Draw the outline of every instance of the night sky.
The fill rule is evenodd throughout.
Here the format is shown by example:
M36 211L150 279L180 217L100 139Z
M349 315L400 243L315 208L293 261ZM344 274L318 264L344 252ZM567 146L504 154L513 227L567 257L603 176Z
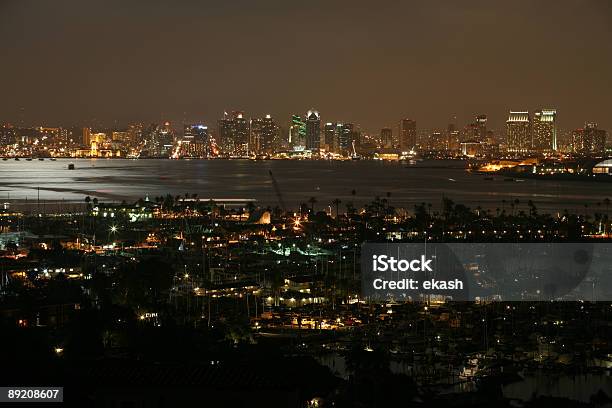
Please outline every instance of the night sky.
M249 115L273 114L284 125L292 113L303 113L312 106L321 111L323 121L352 121L373 132L384 126L396 127L401 117L416 118L419 128L444 128L454 115L462 126L478 113L488 113L492 127L501 128L508 110L557 107L562 128L576 128L589 119L612 131L612 0L490 1L248 1L244 0L196 1L54 1L0 0L0 122L58 125L121 125L133 121L204 121L212 124L226 110L244 110Z

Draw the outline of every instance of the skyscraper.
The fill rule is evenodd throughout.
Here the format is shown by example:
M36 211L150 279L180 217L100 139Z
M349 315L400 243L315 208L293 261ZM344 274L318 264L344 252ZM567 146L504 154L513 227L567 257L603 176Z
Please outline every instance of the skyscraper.
M338 131L338 145L337 149L338 149L340 153L346 154L351 148L352 141L354 137L354 125L351 123L345 123L343 124L339 124Z
M445 150L452 151L457 151L460 146L459 140L460 136L460 132L456 128L455 124L450 123L447 128L446 135Z
M82 145L87 147L90 145L91 141L91 128L87 127L83 127L85 128L82 128Z
M239 111L235 111L230 114L224 113L224 117L218 121L218 130L219 140L223 153L231 157L244 157L248 155L249 151L249 138L250 134L249 129L249 123L244 117L244 113Z
M336 123L329 122L324 125L323 136L323 143L325 146L325 150L333 152L337 152L338 147L337 136Z
M148 127L146 131L146 143L148 154L153 157L168 157L171 155L174 144L174 132L169 122L165 122L161 125L153 124ZM102 143L107 136L103 134L90 134L90 142Z
M306 119L306 149L316 152L320 149L321 142L320 138L321 126L320 114L316 110L312 109L307 112Z
M7 145L11 144L15 142L17 138L17 134L16 130L12 125L8 124L2 124L0 127L0 147L3 147Z
M400 123L400 132L399 139L400 149L403 151L408 151L413 150L416 146L417 131L416 130L416 121L409 119L403 119Z
M556 116L556 110L552 109L542 109L534 113L532 124L532 137L533 149L539 152L551 152L557 150L557 139Z
M380 132L380 136L381 144L383 148L391 148L393 145L393 133L391 128L382 128Z
M531 131L530 126L530 117L528 111L510 111L508 119L506 122L506 132L507 148L509 152L522 154L530 151L532 147Z
M482 143L486 141L487 137L487 116L483 114L476 116L475 126L476 124L476 131L475 138L478 142Z
M275 145L278 141L278 136L279 128L270 115L269 114L262 118L257 118L251 119L250 130L250 138L249 149L251 154L266 154L270 155L274 153Z
M202 124L184 124L183 138L181 148L182 154L188 157L209 157L211 154L208 131L208 127Z
M585 123L584 128L576 129L572 134L572 143L573 151L576 153L589 156L596 155L601 155L605 154L605 149L607 134L606 130L598 129L598 123Z
M306 125L304 119L299 115L293 115L291 123L289 130L289 146L296 150L303 150L306 145Z

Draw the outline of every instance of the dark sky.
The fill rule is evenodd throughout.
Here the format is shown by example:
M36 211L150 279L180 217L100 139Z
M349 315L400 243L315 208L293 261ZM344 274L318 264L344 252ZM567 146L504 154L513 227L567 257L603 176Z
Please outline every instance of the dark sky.
M444 127L454 115L461 126L478 113L488 113L492 127L501 127L508 109L558 108L560 127L576 128L586 120L599 122L601 127L612 129L612 0L389 1L285 0L155 1L63 1L0 0L0 120L33 124L122 124L132 121L206 121L212 124L225 110L240 109L253 116L270 113L284 123L292 113L315 107L321 112L323 121L352 121L373 132L384 126L395 126L401 117L415 118L420 128Z

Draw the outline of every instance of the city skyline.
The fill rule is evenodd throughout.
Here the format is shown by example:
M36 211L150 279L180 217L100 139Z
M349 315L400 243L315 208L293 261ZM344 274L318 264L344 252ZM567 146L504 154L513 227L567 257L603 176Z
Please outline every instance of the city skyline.
M0 402L64 402L70 406L222 406L330 408L406 406L415 407L608 407L612 401L612 92L612 0L312 1L105 0L0 0L0 332Z
M504 130L490 129L488 114L475 114L467 124L449 123L445 129L421 129L415 119L400 119L396 127L383 127L378 134L364 131L357 123L323 120L322 114L313 107L304 114L294 114L286 127L282 121L267 113L264 117L251 116L242 111L225 111L215 125L207 121L178 124L167 121L160 123L133 123L127 126L109 128L36 126L32 127L21 127L0 123L0 153L7 156L108 157L210 158L214 157L237 158L314 158L359 159L367 157L388 160L413 158L418 154L453 157L486 157L491 158L537 156L544 157L567 153L591 156L609 154L607 130L600 127L598 122L588 120L571 130L559 128L557 109L550 107L536 110L509 111Z
M314 105L327 118L356 124L373 133L384 127L397 127L397 118L414 117L422 128L434 128L457 117L456 124L466 123L475 112L489 113L489 128L502 129L507 109L538 109L553 106L560 112L559 127L570 129L585 121L597 121L603 129L612 127L609 110L611 96L605 84L612 64L609 41L611 7L606 1L568 2L513 3L513 8L502 3L468 2L458 6L446 1L435 5L393 4L381 9L362 3L351 3L351 7L311 3L291 7L273 0L252 8L243 3L208 5L187 1L178 8L153 2L143 11L135 4L110 3L103 7L68 1L51 5L6 1L0 5L0 43L5 51L4 75L0 76L0 88L11 97L0 100L1 121L30 124L53 122L110 126L131 121L188 123L216 119L221 110L243 110L258 118L270 113L283 118ZM27 30L17 24L25 19L29 22ZM533 12L518 12L526 7Z

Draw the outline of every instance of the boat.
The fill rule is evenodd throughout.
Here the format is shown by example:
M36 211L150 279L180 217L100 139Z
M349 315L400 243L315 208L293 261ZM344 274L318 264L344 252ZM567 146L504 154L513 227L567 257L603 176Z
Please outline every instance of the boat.
M44 161L45 159L41 157L42 158L38 158L39 161Z
M51 161L56 161L56 158L50 158Z
M74 163L69 163L68 166L68 170L74 170L75 168L75 167Z
M485 180L491 181L495 179L494 178L489 176L490 177L484 177L484 181Z
M15 161L19 161L21 160L17 157L15 157L14 159Z
M7 161L9 159L5 157L1 159L4 161Z
M32 161L32 158L26 158L26 161Z

